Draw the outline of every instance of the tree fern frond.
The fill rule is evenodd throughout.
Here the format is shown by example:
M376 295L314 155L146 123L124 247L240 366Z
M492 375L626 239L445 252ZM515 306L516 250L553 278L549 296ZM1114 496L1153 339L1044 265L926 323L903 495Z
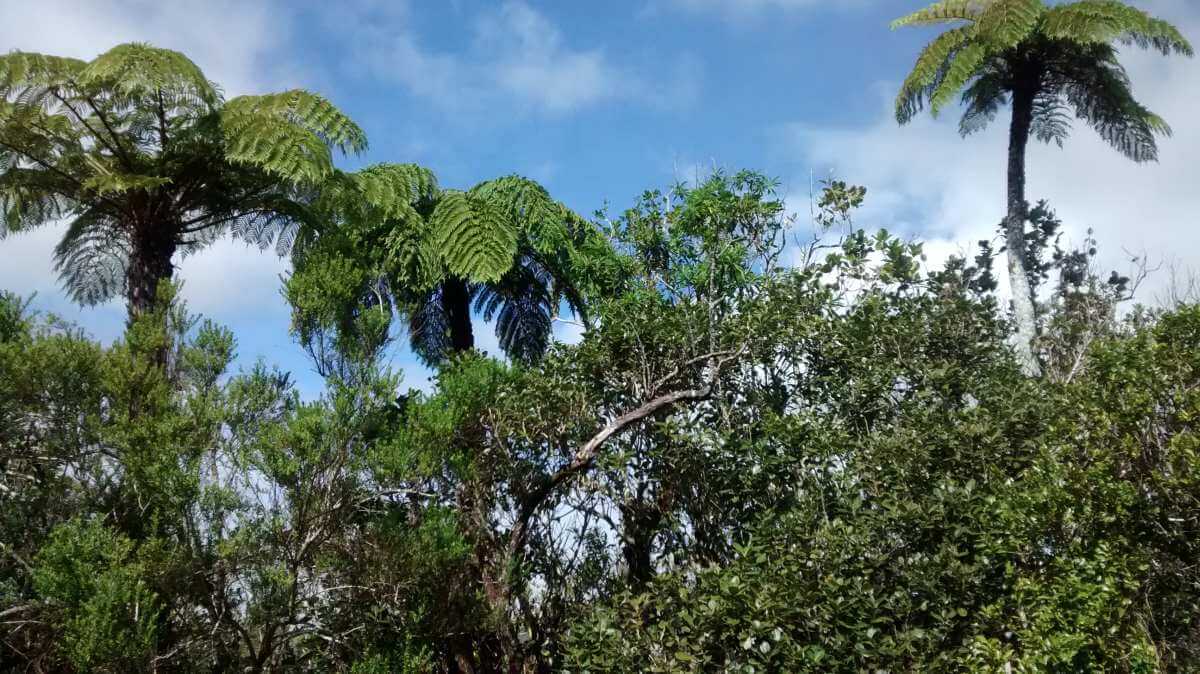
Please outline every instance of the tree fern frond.
M1041 32L1048 37L1084 44L1106 44L1115 40L1135 44L1143 48L1154 48L1166 55L1176 53L1191 56L1193 52L1191 45L1175 27L1169 23L1152 17L1145 12L1117 0L1079 0L1071 3L1053 7L1046 12L1041 23Z
M534 362L543 355L548 344L557 303L553 276L532 258L525 257L497 283L484 286L476 297L475 308L488 321L496 320L496 332L500 347L511 358L526 363Z
M974 36L975 26L963 26L943 32L923 49L910 73L903 84L896 101L896 119L902 124L906 124L922 110L929 96L943 77L946 71L948 61Z
M62 87L69 87L87 65L83 60L28 52L14 51L0 56L0 97L6 98L20 95L24 92L43 92L49 88Z
M224 236L230 228L231 222L222 221L211 226L200 229L194 232L177 237L176 244L176 253L182 258L186 258L203 251Z
M296 235L295 231L300 226L297 222L283 213L273 209L261 209L241 213L232 219L229 224L231 234L235 238L257 246L264 251L275 242L277 252L282 255L289 251Z
M1001 51L1014 47L1031 34L1046 9L1043 0L996 0L988 5L979 16L976 24L979 30L979 37L988 42L994 51Z
M35 169L12 166L14 158L8 158L9 167L0 174L0 239L10 233L23 231L52 222L65 216L70 207L70 202L61 195L61 178L43 169Z
M226 126L227 156L232 161L258 167L281 178L299 183L317 184L333 171L332 157L328 146L317 136L302 128L267 118L226 114L223 121L229 121Z
M359 153L367 149L366 137L360 127L325 98L304 90L296 89L278 93L253 96L243 96L230 100L225 106L227 113L236 116L245 115L263 117L303 128L318 136L331 147L347 153Z
M1119 65L1097 64L1094 68L1079 68L1074 80L1064 84L1062 89L1064 98L1078 117L1094 128L1102 138L1120 152L1135 162L1157 161L1156 135L1170 136L1171 130L1166 122L1136 101L1130 91L1128 77Z
M391 276L404 287L424 291L436 285L445 275L445 266L436 241L433 238L428 224L423 219L418 218L395 224L388 233L387 244L387 257Z
M491 202L463 192L444 192L431 217L432 236L449 271L456 276L475 282L491 282L499 280L512 266L517 246L517 229L515 223Z
M1173 53L1190 57L1194 55L1194 50L1191 44L1175 26L1166 21L1147 16L1145 26L1139 30L1126 32L1124 39L1143 48L1153 48L1165 55L1169 55Z
M989 73L978 78L962 92L961 101L965 108L959 124L960 135L965 136L982 130L994 120L1002 107L1008 103L1008 96L1002 77Z
M24 161L37 164L47 169L56 168L63 154L78 155L84 150L77 131L70 119L64 116L48 113L39 105L30 106L15 104L0 99L0 137L3 141L0 152L17 156Z
M563 250L570 245L570 233L568 227L568 209L553 199L545 188L533 180L517 175L511 175L481 183L471 190L470 194L485 201L508 214L527 235L532 245L541 252Z
M1048 91L1040 94L1035 98L1031 131L1033 137L1044 143L1055 143L1061 148L1071 129L1070 119L1066 112L1066 105L1058 91Z
M971 79L977 76L989 55L989 48L984 44L977 42L972 42L963 48L951 58L947 65L946 71L937 86L929 96L929 103L931 111L935 115L958 94Z
M108 217L94 212L87 212L72 220L54 252L54 263L65 291L75 302L88 306L100 304L120 295L125 291L130 244L122 229Z
M361 129L338 109L322 97L300 90L259 96L243 96L231 100L221 109L221 124L227 144L227 154L230 160L259 167L270 173L298 183L317 184L333 173L332 149L356 153L366 149L366 139Z
M994 0L943 0L918 11L897 19L891 23L891 29L897 29L903 27L943 23L953 21L976 21Z
M92 163L98 169L82 182L82 187L100 196L104 196L134 191L143 191L148 192L170 184L172 180L167 177L129 173L110 167L105 167L96 162Z
M352 176L357 192L357 198L374 209L385 219L410 217L414 204L433 200L439 191L435 175L428 169L415 164L377 164L355 172Z
M212 108L219 104L221 96L217 86L208 80L197 65L181 53L141 43L130 43L117 46L92 60L79 74L80 85L94 90L102 89L112 92L118 102L127 104L136 101L162 101L163 108L172 112L187 108Z
M435 364L443 361L452 351L452 343L450 333L450 322L442 303L441 290L440 286L424 294L415 302L406 308L408 323L410 347L426 364Z

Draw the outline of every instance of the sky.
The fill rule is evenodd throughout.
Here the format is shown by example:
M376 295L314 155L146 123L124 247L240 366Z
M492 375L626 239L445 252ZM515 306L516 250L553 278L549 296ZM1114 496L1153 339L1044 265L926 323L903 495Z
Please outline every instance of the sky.
M891 114L894 94L919 50L934 33L924 29L889 30L889 21L926 3L907 0L500 0L349 0L337 3L263 0L0 0L0 50L20 49L89 59L116 44L138 40L183 51L231 96L303 87L326 95L364 128L371 143L365 155L339 160L346 169L382 161L418 163L433 169L444 186L463 187L511 172L533 177L579 213L625 208L641 193L717 169L756 169L776 178L790 208L808 222L810 183L832 176L868 187L867 201L856 223L925 241L931 264L993 236L1004 209L1005 123L966 139L958 137L954 111L899 127ZM1094 230L1104 265L1124 271L1135 255L1160 268L1141 289L1143 300L1154 302L1171 282L1168 270L1200 268L1200 62L1132 50L1123 56L1140 100L1171 122L1175 136L1160 143L1160 163L1135 166L1105 145L1089 129L1079 126L1064 148L1036 145L1029 154L1029 198L1050 200L1074 242ZM292 371L305 396L317 395L322 385L288 332L289 314L279 290L288 262L230 239L176 263L190 309L233 329L239 340L239 367L262 360ZM77 322L105 342L119 336L125 315L120 302L85 310L74 306L62 294L50 262L58 225L0 240L0 288L35 297L33 306ZM1195 43L1200 43L1200 4L1194 0L1136 0L1131 3L1175 23ZM398 348L391 358L409 386L426 388L429 374L407 351ZM490 327L475 330L482 349L498 354Z

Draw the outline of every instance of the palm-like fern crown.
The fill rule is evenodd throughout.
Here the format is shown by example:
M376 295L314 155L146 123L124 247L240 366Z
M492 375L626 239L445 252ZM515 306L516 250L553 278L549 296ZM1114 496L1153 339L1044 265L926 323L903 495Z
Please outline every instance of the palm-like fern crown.
M71 224L57 251L56 262L69 291L85 304L103 301L120 292L134 231L154 230L187 252L207 244L231 224L244 233L269 231L270 226L302 216L296 196L333 173L332 151L360 152L366 143L362 130L326 100L305 90L224 100L219 89L184 54L143 44L124 44L89 61L19 51L0 56L0 236L66 218Z
M335 229L324 232L299 230L295 253L297 276L319 271L324 264L349 258L369 268L356 298L345 298L352 305L377 303L376 290L386 284L395 303L408 317L412 347L429 362L438 362L449 352L448 321L440 296L445 282L454 278L467 283L477 311L487 320L495 320L501 348L512 357L527 361L536 358L546 347L552 320L563 300L576 312L583 312L584 301L576 281L585 257L605 248L597 228L551 197L544 187L530 179L514 175L486 181L466 190L443 189L429 170L410 164L380 164L352 173L337 173L327 181L315 203ZM352 322L341 319L339 329L346 330Z
M1116 45L1129 45L1192 56L1192 47L1174 26L1116 0L1080 0L1048 7L1043 0L944 0L893 22L893 27L944 24L957 24L937 37L921 52L896 101L896 116L905 124L928 105L934 115L960 95L965 110L959 126L963 136L984 128L1015 91L1022 90L1033 97L1034 117L1031 131L1040 141L1062 143L1069 130L1068 110L1094 128L1110 145L1137 162L1157 159L1156 134L1170 134L1169 125L1134 99L1129 80L1118 60Z

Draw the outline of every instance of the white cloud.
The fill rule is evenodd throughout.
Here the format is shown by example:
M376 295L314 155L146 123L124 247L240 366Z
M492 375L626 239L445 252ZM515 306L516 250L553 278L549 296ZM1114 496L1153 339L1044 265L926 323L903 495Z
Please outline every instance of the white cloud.
M263 68L270 64L265 58L285 41L289 30L286 14L272 3L249 3L232 0L212 0L205 2L153 2L146 0L39 0L35 2L10 2L5 4L5 19L0 25L0 43L7 48L71 56L89 59L117 44L133 41L142 41L181 51L197 62L209 77L222 84L230 95L257 90L263 83Z
M456 113L495 114L498 105L520 112L561 114L612 101L630 101L666 107L689 101L695 96L696 62L683 56L675 61L673 76L660 81L649 79L629 68L615 63L605 50L573 45L561 29L543 14L521 0L509 0L478 15L471 24L473 29L469 43L460 51L436 51L423 45L402 2L383 13L373 6L360 7L356 17L344 24L354 43L352 61L373 77L398 81L415 94Z
M642 13L649 15L658 15L668 10L675 9L698 13L715 13L725 18L741 21L762 16L772 12L784 12L795 13L825 9L847 9L865 6L878 0L836 0L832 3L828 0L649 0Z
M1064 149L1039 144L1031 145L1028 161L1028 196L1031 201L1046 197L1067 227L1067 236L1078 244L1089 227L1096 231L1103 265L1123 272L1130 267L1127 252L1148 255L1152 262L1174 260L1195 268L1200 266L1199 189L1200 123L1194 112L1200 108L1200 68L1190 59L1133 51L1123 55L1139 99L1174 125L1175 137L1160 139L1160 164L1133 164L1101 141L1091 129L1078 122ZM830 168L846 180L868 186L867 205L859 220L867 227L883 226L924 238L932 259L958 250L971 251L977 239L993 238L1004 211L1006 121L1001 117L984 133L963 139L956 132L957 117L948 111L939 121L924 117L905 127L898 127L891 113L894 84L880 86L878 119L860 128L829 128L795 125L782 130L782 146L806 156L819 175ZM1143 4L1147 10L1176 23L1187 35L1200 36L1200 8L1183 0L1159 0ZM1167 273L1150 277L1142 296L1150 301L1167 281Z

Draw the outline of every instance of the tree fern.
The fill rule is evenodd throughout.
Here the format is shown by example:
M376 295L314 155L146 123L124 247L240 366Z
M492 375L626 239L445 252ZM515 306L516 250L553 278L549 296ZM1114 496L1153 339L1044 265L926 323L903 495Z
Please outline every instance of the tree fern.
M1070 113L1093 128L1106 142L1135 162L1157 159L1156 137L1170 134L1167 123L1134 99L1128 78L1117 59L1114 43L1134 45L1168 54L1192 55L1192 47L1174 26L1116 0L1081 0L1048 6L1044 0L944 0L894 21L893 27L947 23L955 25L934 40L922 51L896 97L896 117L904 125L927 105L935 115L958 95L964 111L958 129L964 136L983 129L996 118L1002 106L1011 104L1013 112L1009 144L1006 234L1018 337L1018 356L1026 373L1035 374L1040 370L1034 352L1036 316L1024 258L1025 196L1025 150L1029 137L1062 145L1070 130Z
M382 164L350 174L337 174L327 181L315 201L333 227L316 233L315 246L295 251L295 284L310 287L308 276L323 274L321 257L330 254L352 258L366 280L382 272L387 278L390 300L408 320L410 339L416 352L429 363L439 362L457 346L471 342L469 315L472 306L488 320L494 320L502 349L515 359L527 361L541 354L549 340L551 319L564 299L573 310L583 311L583 296L576 286L581 260L596 252L596 228L553 199L541 184L516 175L486 181L464 191L441 189L431 172L418 166ZM307 312L305 306L295 306L296 312Z
M310 216L312 196L334 175L333 152L358 152L367 146L362 130L323 97L301 90L224 101L219 88L184 54L143 44L124 44L87 61L23 52L0 55L0 231L9 234L67 217L75 217L73 228L55 258L66 284L81 301L103 301L115 292L114 270L124 269L127 275L122 282L133 313L151 305L161 274L170 274L172 256L200 249L228 231L261 244L276 239L289 242L302 233L295 225ZM82 227L99 227L91 237Z

